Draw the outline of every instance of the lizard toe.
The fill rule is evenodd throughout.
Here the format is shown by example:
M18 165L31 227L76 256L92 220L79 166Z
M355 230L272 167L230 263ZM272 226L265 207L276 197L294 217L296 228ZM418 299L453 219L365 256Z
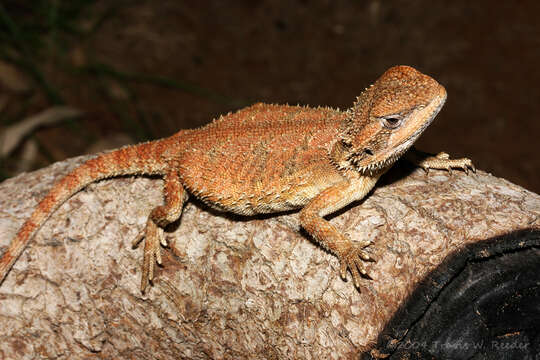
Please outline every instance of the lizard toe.
M440 152L435 156L438 160L439 159L445 160L450 159L450 155L448 153L444 152Z
M138 247L141 241L145 238L146 230L143 230L139 232L139 233L136 237L132 242L132 248L134 249Z
M470 159L466 158L460 158L462 159L457 159L453 160L453 167L457 168L461 170L465 171L466 174L468 174L470 168L473 172L476 172L476 169L474 165Z
M357 262L353 260L352 264L349 264L349 268L351 272L353 280L353 282L356 288L359 288L360 286L360 278L361 280L360 272L362 272L362 269L359 269L358 264Z
M163 229L159 227L149 218L144 233L142 236L145 240L142 269L141 286L141 291L144 292L149 283L153 281L155 262L162 265L161 246L163 243L166 247L166 242ZM139 235L136 240L140 243Z
M362 260L371 262L375 262L377 261L373 255L363 250L359 250L361 249L357 250L357 256L361 258Z

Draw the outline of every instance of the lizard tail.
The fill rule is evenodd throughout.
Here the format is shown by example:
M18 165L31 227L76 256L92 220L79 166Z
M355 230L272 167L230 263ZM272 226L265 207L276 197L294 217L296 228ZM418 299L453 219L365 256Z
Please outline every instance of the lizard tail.
M170 138L121 148L101 155L85 162L56 183L46 196L41 200L31 215L25 222L11 242L7 250L0 259L0 285L15 262L34 235L42 225L57 208L74 194L89 184L98 180L115 176L140 174L155 175L163 174L166 165L164 160L169 141L174 140Z

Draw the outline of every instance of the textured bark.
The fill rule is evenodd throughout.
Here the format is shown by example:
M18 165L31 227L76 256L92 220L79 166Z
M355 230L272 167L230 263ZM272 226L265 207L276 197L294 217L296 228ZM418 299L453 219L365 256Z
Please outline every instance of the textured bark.
M353 239L372 239L375 243L370 249L380 261L369 265L372 280L364 280L362 292L340 279L338 260L297 232L298 222L296 215L249 219L227 217L190 202L185 209L180 223L168 228L169 249L165 250L164 267L158 269L154 286L144 295L139 292L141 249L131 249L131 242L142 228L151 209L161 202L161 180L131 177L111 179L91 185L71 198L48 220L18 261L0 288L0 359L47 357L76 359L101 358L171 359L246 358L356 358L359 353L373 346L380 332L419 282L448 256L471 244L519 229L540 228L540 196L503 180L482 172L468 176L461 172L432 171L429 175L400 163L400 169L389 172L368 198L333 217L331 221ZM0 184L0 249L5 248L25 218L55 180L81 162L79 157L30 174L25 174ZM514 244L518 248L531 244Z

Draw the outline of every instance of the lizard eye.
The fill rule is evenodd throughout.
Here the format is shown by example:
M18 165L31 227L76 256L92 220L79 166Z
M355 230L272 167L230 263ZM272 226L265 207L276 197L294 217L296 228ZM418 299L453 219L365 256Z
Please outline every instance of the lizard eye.
M382 116L381 121L383 126L389 129L395 129L400 126L403 120L403 117L399 115L391 115L383 117Z

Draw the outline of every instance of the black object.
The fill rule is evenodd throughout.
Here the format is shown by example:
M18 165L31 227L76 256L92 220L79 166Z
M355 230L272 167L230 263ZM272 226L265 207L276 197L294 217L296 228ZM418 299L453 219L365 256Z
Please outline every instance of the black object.
M378 353L390 355L384 359L503 359L540 360L540 230L523 230L473 244L450 256L420 284L380 334L376 348ZM374 359L374 353L365 353L362 359Z

